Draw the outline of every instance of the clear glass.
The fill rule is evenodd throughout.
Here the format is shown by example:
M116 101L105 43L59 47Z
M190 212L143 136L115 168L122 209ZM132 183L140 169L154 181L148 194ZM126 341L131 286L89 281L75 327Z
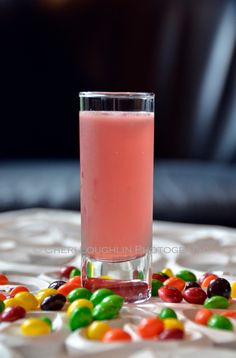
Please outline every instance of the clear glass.
M140 302L149 298L151 291L151 279L150 275L152 234L153 196L154 111L154 94L144 93L116 92L81 92L80 97L80 165L81 187L81 218L82 240L82 279L84 287L93 291L97 289L106 287L125 297L126 302Z

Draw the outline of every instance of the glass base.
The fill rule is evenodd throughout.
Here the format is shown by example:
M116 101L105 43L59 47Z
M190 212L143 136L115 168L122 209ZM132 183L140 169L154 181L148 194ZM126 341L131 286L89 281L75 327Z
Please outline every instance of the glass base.
M151 294L151 262L150 253L145 255L128 261L114 262L100 261L87 256L82 256L82 278L83 286L93 292L100 288L108 288L125 298L125 302L134 302L138 303L143 302L150 298Z

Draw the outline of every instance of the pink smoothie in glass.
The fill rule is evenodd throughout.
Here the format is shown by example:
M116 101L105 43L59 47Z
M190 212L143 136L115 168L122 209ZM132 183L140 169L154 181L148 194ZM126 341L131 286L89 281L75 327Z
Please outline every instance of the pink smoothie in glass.
M126 261L140 257L147 253L151 246L152 230L153 182L154 113L146 112L124 112L80 111L80 150L81 194L82 236L82 248L85 255L100 261L118 262Z

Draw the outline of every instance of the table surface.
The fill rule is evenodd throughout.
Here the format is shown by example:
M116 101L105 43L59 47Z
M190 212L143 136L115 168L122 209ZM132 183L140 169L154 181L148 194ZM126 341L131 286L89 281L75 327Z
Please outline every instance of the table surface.
M32 291L53 280L53 275L60 267L70 264L80 266L80 214L75 212L40 209L31 209L0 214L0 270L16 281L25 280L32 286ZM158 271L165 267L171 267L175 272L182 268L188 268L199 276L202 272L214 271L232 281L236 281L236 229L212 226L159 222L153 222L153 244L152 271ZM162 344L158 357L177 357L176 346L180 356L193 355L201 350L206 354L210 355L214 353L214 357L230 357L236 347L230 340L228 336L222 339L222 332L215 331L213 339L210 332L205 332L191 322L191 310L196 310L198 306L182 303L173 305L182 320L183 319L190 334L197 336L187 339L184 345L180 343ZM83 355L96 357L114 355L133 357L152 357L157 356L156 350L160 342L154 342L155 346L149 342L138 342L127 345L122 344L118 347L106 346L104 352L103 344L98 345L80 339L78 332L72 333L64 330L64 335L58 336L52 334L48 343L46 357L53 357L52 342L54 338L56 344L60 343L60 351L56 352L56 357L66 357L74 352ZM125 305L121 314L121 319L127 320L128 316L134 316L138 319L158 313L164 304L157 298L153 298L144 304L134 305ZM37 349L26 351L33 343L20 342L14 344L12 337L4 336L4 329L0 325L0 337L6 337L1 342L12 349L5 357L15 357L16 352L24 357L38 357ZM221 345L232 350L222 352L217 346L217 337L222 340ZM230 308L236 309L236 301ZM65 320L64 313L61 313L62 320ZM236 332L233 338L236 343Z

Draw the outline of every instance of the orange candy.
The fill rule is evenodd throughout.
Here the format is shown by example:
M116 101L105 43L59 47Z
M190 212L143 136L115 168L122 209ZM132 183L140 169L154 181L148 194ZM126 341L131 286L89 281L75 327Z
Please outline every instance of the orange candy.
M207 288L211 281L217 278L219 276L217 276L213 274L211 275L206 277L203 281L201 287L201 288L205 289L203 288Z
M194 321L199 324L203 325L207 325L207 323L209 319L213 314L209 309L201 309L199 310L198 310L195 316Z
M236 319L236 311L228 310L229 311L225 311L220 314L222 316L229 317L227 318L232 318Z
M150 317L152 318L144 318L137 327L137 332L139 336L145 339L154 338L158 336L164 329L164 324L163 320L160 319L155 317Z
M67 282L69 283L64 284L57 289L57 292L60 294L64 295L65 297L73 290L77 288L78 288L78 284L73 284L75 283Z
M17 286L10 291L10 296L13 297L18 293L21 292L29 292L28 288L24 286Z
M0 274L0 285L4 285L9 283L9 281L7 277L3 274Z
M73 277L68 280L68 282L72 284L76 284L78 289L80 286L81 288L81 276L77 276Z
M180 278L176 277L170 277L170 278L165 281L164 280L164 285L166 285L174 287L180 291L182 291L184 289L186 282Z
M119 328L115 328L106 332L102 340L102 342L109 343L107 342L120 341L131 341L131 336L126 332L123 329Z
M0 293L0 300L3 301L7 298L6 297L4 294Z

